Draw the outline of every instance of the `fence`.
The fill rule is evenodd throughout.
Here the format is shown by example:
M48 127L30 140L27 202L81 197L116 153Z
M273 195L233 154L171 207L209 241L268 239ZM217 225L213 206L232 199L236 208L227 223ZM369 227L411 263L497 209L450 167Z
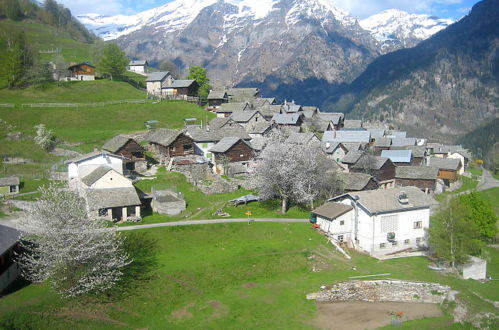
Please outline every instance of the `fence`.
M0 103L0 108L14 108L15 106L15 104L5 103Z
M23 108L29 107L30 108L43 108L62 107L66 107L64 108L71 107L98 107L110 105L123 104L142 104L146 103L146 100L119 100L115 101L96 102L90 103L41 103L21 104L20 106Z
M181 100L194 103L199 103L200 100L199 97L183 95L166 94L162 93L155 93L153 94L148 94L152 97L156 99L165 100Z

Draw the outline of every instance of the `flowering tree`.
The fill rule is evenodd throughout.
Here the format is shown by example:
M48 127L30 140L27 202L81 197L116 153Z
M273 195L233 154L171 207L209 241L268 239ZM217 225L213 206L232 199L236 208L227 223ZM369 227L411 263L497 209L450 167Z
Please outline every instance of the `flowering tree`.
M21 232L22 252L18 257L24 277L33 282L40 282L48 280L54 289L64 297L72 297L91 292L102 292L114 286L122 276L122 268L130 263L129 257L122 249L123 240L116 231L108 228L102 220L88 218L84 203L76 194L68 190L51 186L47 188L40 188L42 196L28 212L28 216L21 220L18 228Z
M254 172L251 178L252 184L259 193L260 197L264 199L279 198L282 202L281 207L282 213L286 213L290 201L309 203L313 207L314 200L320 197L328 197L334 193L335 188L338 187L331 160L327 159L320 148L319 144L294 144L286 142L284 137L280 134L275 134L262 152Z
M35 143L36 143L42 148L47 151L50 151L54 149L57 143L57 141L54 135L53 134L52 130L47 130L45 125L44 124L40 124L33 127L36 129L36 135L34 138Z

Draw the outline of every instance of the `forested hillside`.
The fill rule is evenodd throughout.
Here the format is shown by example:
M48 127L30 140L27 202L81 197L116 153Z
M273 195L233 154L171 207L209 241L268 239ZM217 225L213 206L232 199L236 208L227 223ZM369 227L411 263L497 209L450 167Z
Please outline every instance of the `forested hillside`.
M499 118L497 118L484 125L479 127L460 138L457 142L473 152L476 157L484 161L486 166L490 168L495 167L499 167Z

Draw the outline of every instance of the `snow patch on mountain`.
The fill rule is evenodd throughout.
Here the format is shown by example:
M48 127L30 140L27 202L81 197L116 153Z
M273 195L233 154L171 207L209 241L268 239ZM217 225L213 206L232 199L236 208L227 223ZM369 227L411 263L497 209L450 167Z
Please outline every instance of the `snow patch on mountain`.
M444 19L428 15L420 14L410 14L406 12L394 9L390 9L371 16L365 19L359 21L360 26L367 30L381 43L386 45L390 42L398 41L402 43L404 47L410 47L409 43L419 42L428 38L441 30L455 22L450 19Z

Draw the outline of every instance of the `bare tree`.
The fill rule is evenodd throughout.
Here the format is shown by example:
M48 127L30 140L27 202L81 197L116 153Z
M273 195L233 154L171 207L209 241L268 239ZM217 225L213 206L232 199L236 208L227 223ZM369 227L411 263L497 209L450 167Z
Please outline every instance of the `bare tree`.
M322 153L319 145L309 144L294 144L286 143L283 134L274 134L270 139L266 147L262 152L252 177L252 186L255 186L261 198L266 199L278 198L281 199L281 209L282 213L286 213L290 201L310 203L311 207L316 199L325 195L333 191L336 183L335 177L332 171L332 165L326 157Z
M61 189L53 186L46 188L40 188L41 197L28 212L28 216L20 221L19 228L21 232L22 252L18 257L24 277L33 282L40 282L48 280L54 289L64 297L73 297L89 292L103 292L114 286L122 276L122 268L130 263L128 255L122 249L123 238L114 230L107 227L103 220L89 219L82 199L67 189Z

